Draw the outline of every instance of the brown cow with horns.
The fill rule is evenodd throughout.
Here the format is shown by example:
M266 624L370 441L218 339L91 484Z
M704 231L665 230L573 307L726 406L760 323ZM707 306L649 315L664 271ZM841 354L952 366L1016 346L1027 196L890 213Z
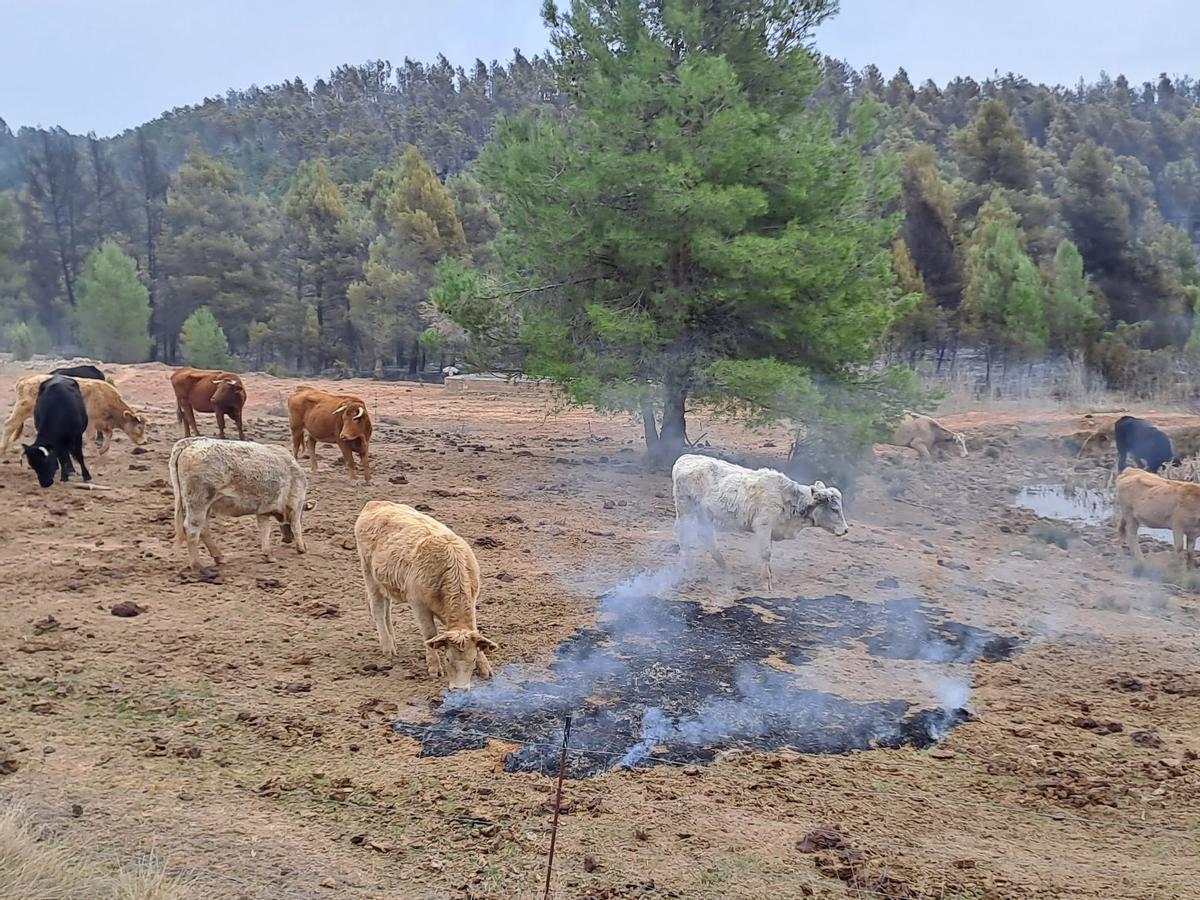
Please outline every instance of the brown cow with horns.
M370 472L368 460L369 444L372 433L372 424L364 400L354 395L332 393L302 385L288 397L288 414L293 443L293 454L299 460L302 446L307 445L312 473L317 471L316 446L318 442L335 444L341 449L351 480L357 477L354 453L359 454L365 484L370 484Z
M246 392L240 377L232 373L191 368L179 368L171 374L170 379L177 401L177 421L184 426L184 436L200 436L195 417L195 411L215 413L220 438L225 439L225 416L232 418L237 427L239 439L245 440L242 411L246 400Z

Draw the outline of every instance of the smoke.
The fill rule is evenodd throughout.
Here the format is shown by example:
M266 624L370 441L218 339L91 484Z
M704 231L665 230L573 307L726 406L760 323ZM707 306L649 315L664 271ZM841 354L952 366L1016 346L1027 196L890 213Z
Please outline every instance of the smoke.
M640 572L600 597L597 627L579 629L561 644L550 667L506 666L477 691L449 696L434 726L398 722L396 729L421 739L423 754L442 755L482 745L489 735L522 744L505 759L509 771L554 771L557 764L554 743L566 714L573 715L572 745L580 751L567 763L572 777L592 775L611 767L706 761L725 748L834 753L875 747L928 746L969 716L968 664L977 658L1000 659L1014 651L1016 641L945 619L945 611L929 607L916 598L870 603L839 595L811 598L750 598L715 611L691 600L662 598L678 587L682 573L676 568ZM871 657L929 675L923 692L918 684L907 699L893 699L897 681L884 676L861 698L862 664L830 680L812 663L817 655L831 653L846 660L865 650ZM937 708L917 708L912 696L922 692Z

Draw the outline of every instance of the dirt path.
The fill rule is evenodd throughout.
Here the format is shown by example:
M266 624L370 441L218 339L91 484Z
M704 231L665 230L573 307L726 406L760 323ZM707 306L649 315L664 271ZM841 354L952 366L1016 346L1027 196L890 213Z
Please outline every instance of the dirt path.
M504 773L504 743L443 757L418 757L418 743L391 730L394 720L433 721L443 692L429 680L406 610L398 618L401 657L381 658L365 608L351 526L363 501L375 497L422 504L474 544L485 579L480 623L499 644L498 671L549 665L562 641L596 623L596 597L632 574L675 559L669 481L640 470L636 424L566 409L536 395L449 395L439 387L351 382L376 416L376 484L351 486L332 448L322 448L305 557L283 548L275 565L258 559L252 521L220 520L217 535L229 554L219 585L182 577L183 553L171 545L171 499L164 466L177 431L165 368L116 367L114 379L129 403L151 411L152 439L136 456L122 436L92 470L108 492L39 488L16 454L0 461L0 617L0 797L18 799L92 855L117 861L152 852L220 898L536 897L545 861L552 781L540 775ZM721 754L714 764L614 771L568 783L556 873L560 897L734 897L797 896L1150 898L1200 896L1196 833L1200 820L1200 705L1196 596L1131 574L1131 566L1104 528L1070 528L1067 550L1026 534L1035 517L1007 507L1021 484L1056 480L1091 464L1024 441L1030 431L1068 434L1078 416L1005 417L976 414L959 418L975 453L927 467L885 452L858 485L846 539L809 533L776 549L777 594L812 598L840 594L871 604L919 596L957 622L1022 639L1022 651L1008 660L969 664L974 720L952 730L940 747L812 756L787 751ZM812 654L807 685L856 701L902 698L924 705L938 700L917 662L869 655L858 640ZM734 539L728 575L704 559L668 595L718 609L760 590L743 543ZM286 442L283 399L299 381L250 375L247 431L260 442ZM777 454L780 439L705 422L712 445ZM818 841L801 842L816 827L836 825L841 837ZM133 619L110 614L125 599L147 608ZM0 395L7 396L19 371L0 372Z

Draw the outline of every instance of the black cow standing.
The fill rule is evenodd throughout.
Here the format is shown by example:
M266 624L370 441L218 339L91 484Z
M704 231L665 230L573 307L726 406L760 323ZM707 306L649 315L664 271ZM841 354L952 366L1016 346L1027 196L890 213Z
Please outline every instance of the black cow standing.
M83 436L87 429L88 417L80 388L73 378L62 375L54 375L40 386L34 412L34 418L37 435L33 445L22 445L26 458L36 473L41 487L48 488L53 484L55 469L61 469L61 482L67 482L73 470L70 457L78 461L85 482L92 480L83 458Z
M1149 472L1156 473L1165 465L1170 464L1178 465L1180 461L1174 455L1168 435L1144 420L1131 416L1124 416L1117 420L1114 427L1118 455L1117 466L1118 473L1125 468L1129 459L1135 464Z
M77 378L84 378L98 380L106 380L104 374L96 367L92 365L78 365L80 366L62 367L52 370L50 374L58 374L65 375Z

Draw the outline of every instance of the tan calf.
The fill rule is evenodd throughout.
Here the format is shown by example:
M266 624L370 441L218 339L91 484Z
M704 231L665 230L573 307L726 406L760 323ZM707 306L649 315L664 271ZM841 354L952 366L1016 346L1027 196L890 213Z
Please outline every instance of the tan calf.
M108 382L89 378L74 378L80 387L88 417L88 433L98 433L101 443L98 453L102 455L109 451L114 429L121 429L137 445L145 444L146 437L144 417L136 413L125 403L117 389ZM0 452L7 450L11 443L21 437L26 419L32 416L41 384L53 376L44 374L34 374L20 378L15 384L16 402L5 425L3 439L0 443Z
M371 483L368 456L372 425L365 403L360 397L347 394L335 394L302 385L288 397L288 414L293 443L293 453L299 460L302 445L306 444L312 473L317 471L316 446L318 442L335 444L341 449L351 480L357 477L354 454L358 453L362 467L364 484Z
M910 413L896 426L891 443L898 446L913 448L924 459L931 458L933 449L946 450L952 445L956 445L960 456L964 457L968 456L964 435L949 430L930 417L925 415Z
M405 505L386 501L370 501L365 505L356 522L355 533L369 607L383 653L397 655L391 616L392 603L409 603L425 644L427 670L432 677L448 676L450 689L470 689L472 672L488 679L492 670L485 654L497 650L497 645L479 632L476 619L476 606L480 588L480 575L477 560L469 545L445 525ZM440 653L444 653L448 665L443 665ZM435 619L444 625L439 632Z
M1116 523L1119 536L1124 537L1134 558L1141 561L1144 557L1138 541L1139 526L1172 529L1175 552L1184 557L1188 564L1192 564L1196 538L1200 536L1200 484L1169 480L1136 468L1127 468L1118 476L1116 491Z

